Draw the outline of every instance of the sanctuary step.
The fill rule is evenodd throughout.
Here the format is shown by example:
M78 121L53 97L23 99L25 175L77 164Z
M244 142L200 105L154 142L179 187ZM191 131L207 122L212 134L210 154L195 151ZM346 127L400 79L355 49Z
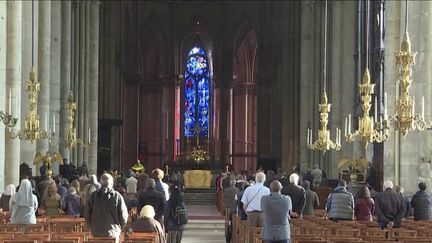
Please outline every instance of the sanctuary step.
M216 193L214 189L189 189L185 190L184 195L185 201L187 205L216 205Z

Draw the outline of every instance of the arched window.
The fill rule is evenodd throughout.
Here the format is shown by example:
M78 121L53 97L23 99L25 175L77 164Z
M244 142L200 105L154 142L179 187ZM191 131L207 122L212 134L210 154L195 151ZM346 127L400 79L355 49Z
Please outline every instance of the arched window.
M209 105L210 97L209 66L207 56L203 48L195 46L189 51L185 67L184 81L185 79L184 92L184 137L192 137L197 136L197 131L199 131L199 136L204 137L208 136L209 120Z

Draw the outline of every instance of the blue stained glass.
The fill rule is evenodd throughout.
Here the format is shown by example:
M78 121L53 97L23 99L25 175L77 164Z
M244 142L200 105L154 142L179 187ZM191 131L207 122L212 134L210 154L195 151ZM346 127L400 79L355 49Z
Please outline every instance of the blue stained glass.
M195 131L195 126L198 125L200 129L199 136L208 136L209 116L209 107L210 94L209 73L207 57L203 49L199 47L193 47L190 51L187 60L185 70L185 85L184 90L185 94L184 125L184 135L187 137L192 137L197 135Z

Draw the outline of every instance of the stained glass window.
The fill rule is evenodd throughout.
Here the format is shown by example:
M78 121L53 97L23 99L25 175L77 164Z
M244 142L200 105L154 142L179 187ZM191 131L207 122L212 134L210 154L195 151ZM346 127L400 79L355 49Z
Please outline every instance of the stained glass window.
M208 63L206 53L201 47L195 46L189 51L186 64L184 79L185 77L184 90L184 135L187 137L192 137L196 136L197 129L196 128L198 125L200 133L199 136L208 136L209 114L210 86L209 77L210 77Z

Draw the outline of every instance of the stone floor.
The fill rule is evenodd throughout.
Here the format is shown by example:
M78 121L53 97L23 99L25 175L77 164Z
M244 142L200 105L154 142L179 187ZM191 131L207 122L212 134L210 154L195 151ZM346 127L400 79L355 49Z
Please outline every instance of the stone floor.
M188 224L187 229L184 231L182 243L224 243L225 241L224 229L223 220L219 219L214 219L221 215L217 210L216 206L212 205L188 205L188 213L190 217L197 216L203 219L197 220L190 220ZM210 227L206 227L207 224Z

